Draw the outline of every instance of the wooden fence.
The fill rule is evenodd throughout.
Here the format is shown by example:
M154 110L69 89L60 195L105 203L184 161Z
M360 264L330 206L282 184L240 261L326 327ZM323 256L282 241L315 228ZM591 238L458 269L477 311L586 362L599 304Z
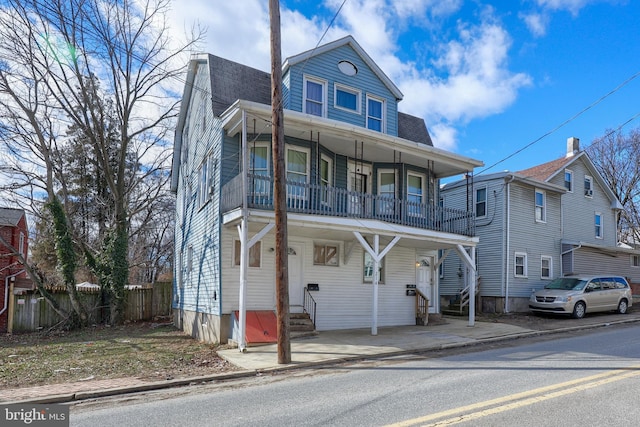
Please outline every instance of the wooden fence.
M124 317L124 321L148 321L160 316L170 316L172 311L172 282L156 282L152 288L135 289L125 290L126 299ZM64 320L51 307L37 291L30 291L25 294L15 296L13 323L13 332L25 332L34 331L55 326ZM99 290L79 290L78 295L81 302L89 314L91 323L100 323L108 313L109 308L100 302L101 296ZM67 292L62 289L53 289L52 294L59 305L66 311L71 311L70 299Z

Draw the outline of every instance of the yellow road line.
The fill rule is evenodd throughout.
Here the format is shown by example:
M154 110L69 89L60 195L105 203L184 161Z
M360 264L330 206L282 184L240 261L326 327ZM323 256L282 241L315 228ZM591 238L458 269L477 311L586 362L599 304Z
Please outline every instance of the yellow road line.
M456 408L388 425L387 427L405 427L432 422L448 417L450 418L430 425L449 425L482 417L553 398L631 377L640 375L640 365L627 368L610 371L578 379L539 388ZM498 405L502 405L488 410L487 408ZM468 414L471 411L477 411Z

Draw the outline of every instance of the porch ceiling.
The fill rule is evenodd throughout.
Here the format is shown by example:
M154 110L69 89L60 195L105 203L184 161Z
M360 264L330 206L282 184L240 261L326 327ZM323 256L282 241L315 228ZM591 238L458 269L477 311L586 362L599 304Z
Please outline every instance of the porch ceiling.
M384 134L339 121L318 117L285 109L284 116L285 135L296 138L317 141L323 146L336 153L353 158L362 158L367 162L403 162L432 169L438 178L453 176L473 171L475 167L483 166L483 162L423 144ZM222 115L226 129L232 136L242 131L242 110L246 111L249 116L257 119L256 132L271 134L271 106L245 101L238 101ZM429 165L429 160L434 163Z
M459 245L466 247L475 247L479 241L478 237L470 237L449 233L426 230L386 223L381 221L299 214L287 213L287 228L289 237L304 237L321 241L356 241L353 231L357 231L366 236L380 235L380 243L383 248L397 236L402 237L396 246L431 250L455 248ZM249 216L249 226L250 236L261 230L267 222L275 222L275 214L269 211L251 210ZM234 228L240 221L242 217L240 209L224 214L223 222L225 227Z

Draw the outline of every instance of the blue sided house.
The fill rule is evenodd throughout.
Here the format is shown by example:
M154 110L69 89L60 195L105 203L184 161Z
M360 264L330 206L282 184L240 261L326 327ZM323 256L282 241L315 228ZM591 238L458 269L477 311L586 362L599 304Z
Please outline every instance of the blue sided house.
M287 59L282 66L288 238L288 277L290 313L309 317L316 331L370 327L375 336L378 326L413 325L427 321L427 314L440 312L438 269L446 254L455 253L474 271L476 238L473 211L441 207L438 186L441 178L472 173L482 162L433 147L424 119L397 111L403 94L350 35ZM223 343L233 340L243 346L250 334L249 324L268 323L266 313L273 314L276 306L275 225L271 122L270 74L213 55L203 54L191 58L176 131L171 186L177 197L175 238L174 317L177 326L202 341Z

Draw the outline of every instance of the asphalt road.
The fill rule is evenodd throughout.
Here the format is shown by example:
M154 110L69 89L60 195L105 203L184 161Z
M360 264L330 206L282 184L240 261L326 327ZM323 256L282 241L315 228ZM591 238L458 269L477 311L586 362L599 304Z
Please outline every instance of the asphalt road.
M208 386L198 386L74 404L71 408L71 426L286 426L401 426L426 425L499 426L528 425L544 426L631 425L640 415L636 391L640 389L640 325L626 325L558 336L545 340L519 340L507 346L481 351L437 357L420 355L332 367L320 370L303 370L275 376L266 376Z

